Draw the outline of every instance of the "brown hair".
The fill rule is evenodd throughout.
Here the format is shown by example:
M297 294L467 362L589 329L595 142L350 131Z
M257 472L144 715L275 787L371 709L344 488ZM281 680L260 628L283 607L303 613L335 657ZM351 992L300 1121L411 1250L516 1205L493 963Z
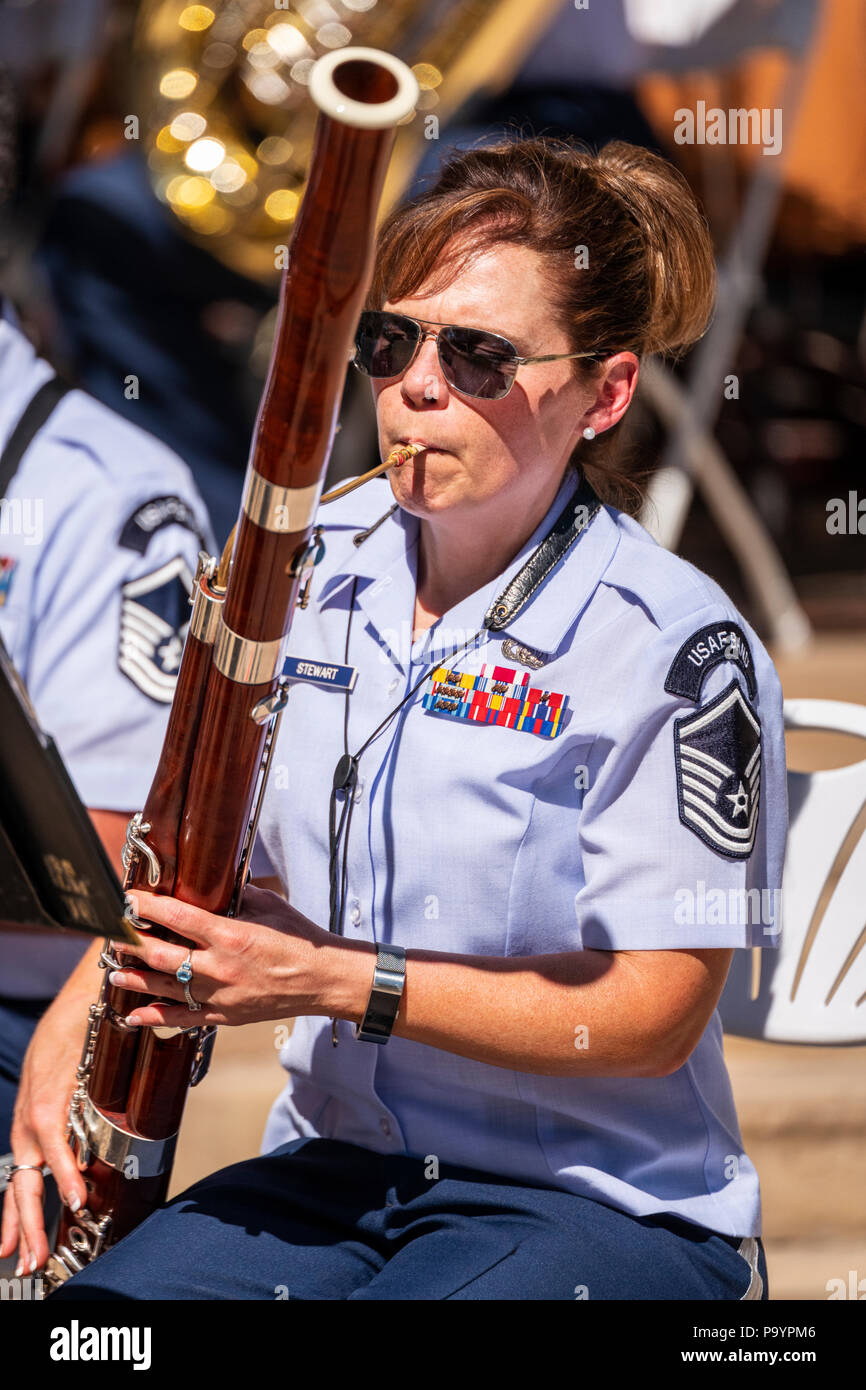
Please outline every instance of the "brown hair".
M715 262L707 225L683 176L667 161L645 149L620 142L607 143L597 155L568 138L514 138L451 155L433 186L392 210L379 229L374 275L366 307L374 309L409 296L424 286L435 292L451 283L470 256L499 241L524 246L551 258L557 274L552 316L576 351L597 353L597 362L573 361L576 374L592 373L605 358L619 351L676 355L702 336L710 322L715 296ZM579 443L568 463L580 463L602 499L632 513L639 509L643 495L635 478L614 468L618 426L590 444ZM586 248L585 264L578 269L578 248Z

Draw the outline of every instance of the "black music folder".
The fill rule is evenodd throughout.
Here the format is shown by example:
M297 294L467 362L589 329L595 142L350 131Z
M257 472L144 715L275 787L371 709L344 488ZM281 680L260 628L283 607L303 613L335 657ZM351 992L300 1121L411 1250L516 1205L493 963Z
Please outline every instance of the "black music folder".
M29 928L71 929L95 936L109 936L134 943L138 937L124 919L124 893L86 809L80 800L52 738L41 730L24 686L0 638L0 924L7 929Z

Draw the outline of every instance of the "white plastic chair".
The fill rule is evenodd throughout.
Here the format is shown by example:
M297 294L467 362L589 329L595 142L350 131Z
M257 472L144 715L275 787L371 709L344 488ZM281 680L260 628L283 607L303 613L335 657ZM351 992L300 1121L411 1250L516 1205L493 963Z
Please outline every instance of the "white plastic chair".
M866 1042L866 759L840 768L807 773L788 771L789 831L781 903L781 935L779 948L736 950L719 1006L724 1032L778 1043L853 1044ZM803 699L784 702L785 727L790 730L829 730L866 738L866 707L845 702Z

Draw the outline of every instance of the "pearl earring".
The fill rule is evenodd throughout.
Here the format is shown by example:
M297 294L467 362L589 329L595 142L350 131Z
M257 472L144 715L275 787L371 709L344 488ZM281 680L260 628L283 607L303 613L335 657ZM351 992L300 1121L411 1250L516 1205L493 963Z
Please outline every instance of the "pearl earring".
M593 427L588 426L584 428L583 433L583 437L587 440L591 440L595 438L596 432Z

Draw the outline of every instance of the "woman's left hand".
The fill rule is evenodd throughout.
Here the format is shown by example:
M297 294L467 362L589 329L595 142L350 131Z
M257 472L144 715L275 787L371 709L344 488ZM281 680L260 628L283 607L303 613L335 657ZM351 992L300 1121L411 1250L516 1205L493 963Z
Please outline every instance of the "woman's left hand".
M310 922L276 893L250 886L245 889L239 918L223 918L175 899L135 889L128 894L134 914L148 922L162 925L192 942L190 993L202 1008L191 1012L175 973L187 956L186 948L142 934L142 942L133 949L144 968L132 963L110 974L110 984L170 1001L143 1004L127 1017L134 1024L189 1028L196 1025L234 1025L329 1012L322 993L331 973L327 961L338 945L334 935Z

